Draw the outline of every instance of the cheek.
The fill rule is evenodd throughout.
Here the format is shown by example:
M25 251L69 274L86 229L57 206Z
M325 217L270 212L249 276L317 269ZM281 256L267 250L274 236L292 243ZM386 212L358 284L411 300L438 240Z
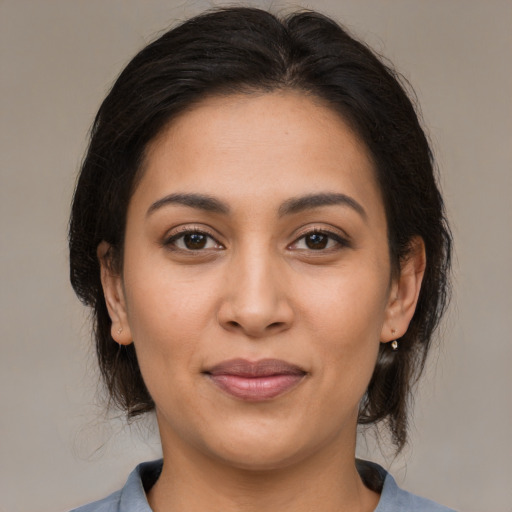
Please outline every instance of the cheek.
M309 281L303 282L300 307L306 320L311 323L310 328L315 328L324 339L337 338L345 344L362 342L366 339L379 341L381 329L385 318L389 286L387 274L376 269L372 270L365 268L361 270L353 266L332 271L323 274L317 273L309 277Z
M302 304L304 322L308 322L307 329L315 334L317 365L322 368L326 380L340 392L344 392L337 388L339 382L346 389L353 389L357 400L362 396L374 370L380 344L380 337L386 311L388 284L386 275L380 272L359 272L352 268L350 272L340 272L323 280L307 294Z
M203 322L205 318L205 310L209 307L212 292L215 288L209 282L207 273L198 271L192 272L188 269L175 268L161 255L155 256L151 254L147 256L142 252L125 258L125 268L124 277L128 314L135 330L134 339L136 334L144 335L144 332L137 332L138 327L143 327L148 332L161 330L169 333L169 326L174 326L173 330L190 328ZM186 320L195 317L195 323Z
M193 287L184 287L188 292L184 293L182 287L175 281L147 276L145 280L130 281L129 289L138 291L127 296L128 316L140 370L149 393L159 408L168 406L181 409L183 400L189 395L191 386L190 376L196 374L201 365L198 355L200 351L199 339L203 321L206 298Z
M125 285L128 318L142 373L154 380L152 373L157 368L167 369L171 366L178 372L200 364L194 361L194 355L200 353L197 349L201 335L211 323L214 316L213 309L215 286L203 277L188 278L179 272L169 272L168 265L142 265L135 267L128 259L126 267ZM151 371L146 370L151 366Z

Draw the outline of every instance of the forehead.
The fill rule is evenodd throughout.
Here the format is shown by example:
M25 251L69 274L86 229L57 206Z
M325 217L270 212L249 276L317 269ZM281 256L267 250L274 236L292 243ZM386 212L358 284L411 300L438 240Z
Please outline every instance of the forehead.
M372 160L366 147L339 114L314 97L293 91L232 95L207 98L173 120L149 145L146 154L143 176L134 195L152 197L178 191L187 191L191 188L202 193L226 196L227 200L255 199L267 204L273 198L283 200L283 194L291 196L312 193L324 192L328 189L357 196L367 201L381 201Z

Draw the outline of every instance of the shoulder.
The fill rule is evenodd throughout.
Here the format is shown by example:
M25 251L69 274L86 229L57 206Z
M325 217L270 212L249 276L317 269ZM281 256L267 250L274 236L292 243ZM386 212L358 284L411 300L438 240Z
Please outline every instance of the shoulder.
M380 501L375 512L455 512L454 510L430 500L410 493L400 488L396 483L394 479L386 470L374 463L366 463L376 468L383 478L383 484Z
M93 502L75 509L69 512L117 512L120 510L119 505L121 493L122 491L120 490L101 500Z
M139 464L130 474L124 487L105 498L72 510L71 512L152 512L147 501L145 489L149 489L156 480L161 472L162 464L160 460Z

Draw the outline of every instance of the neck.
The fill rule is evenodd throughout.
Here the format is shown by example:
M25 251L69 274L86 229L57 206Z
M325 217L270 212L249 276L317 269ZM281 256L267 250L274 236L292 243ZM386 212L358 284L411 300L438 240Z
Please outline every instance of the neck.
M372 512L378 504L379 495L365 487L355 467L355 441L349 449L341 446L337 450L331 443L328 450L321 450L301 461L274 468L257 470L236 467L224 461L214 459L188 446L174 446L167 448L164 443L164 464L160 477L148 494L148 500L154 512L178 511L183 512L195 512L199 510L221 510L225 512L260 512L264 510L278 510L282 512L303 512L320 509L324 512Z

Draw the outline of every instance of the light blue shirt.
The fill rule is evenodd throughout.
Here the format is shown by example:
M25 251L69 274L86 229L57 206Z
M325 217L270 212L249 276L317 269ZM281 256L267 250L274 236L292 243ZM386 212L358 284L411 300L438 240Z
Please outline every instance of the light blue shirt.
M70 512L152 512L146 497L145 488L150 488L155 482L161 472L162 460L139 464L130 475L125 485L122 489L99 501L75 509ZM362 464L377 470L384 481L379 502L374 512L454 512L453 510L426 499L407 492L399 488L391 475L380 466L374 463L363 461Z

